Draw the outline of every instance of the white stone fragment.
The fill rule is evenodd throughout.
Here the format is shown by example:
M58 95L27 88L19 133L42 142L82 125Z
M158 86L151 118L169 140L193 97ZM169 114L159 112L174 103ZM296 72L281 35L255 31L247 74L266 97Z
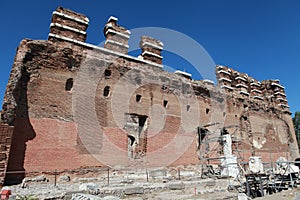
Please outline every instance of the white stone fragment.
M245 82L246 82L248 81L244 78L239 76L234 79L236 80L241 80Z
M148 46L161 50L164 48L161 46L159 46L149 42L142 42L142 44L140 45L144 46Z
M251 92L263 93L261 91L256 89L252 89Z
M284 93L280 92L277 92L273 94L278 95L286 96Z
M244 91L240 91L240 94L244 94L248 96L249 96L249 93Z
M107 39L105 42L105 44L109 43L117 45L122 47L129 48L129 45L128 45L114 41L113 40Z
M192 74L179 70L177 70L173 73L177 74L187 76L191 78L192 76Z
M249 171L252 173L263 173L263 165L261 159L261 157L257 156L252 156L250 157L249 158Z
M221 88L226 88L232 90L233 90L233 88L229 86L225 85L222 85Z
M219 70L218 73L223 73L228 75L232 75L227 71L223 70Z
M214 84L214 81L208 79L204 79L203 82L211 84Z
M222 81L226 81L231 83L232 81L230 79L223 77L218 80Z
M84 31L79 30L75 28L70 27L65 25L62 25L58 23L52 23L51 22L50 27L56 27L54 26L58 27L68 30L79 33L85 35L86 35L86 32Z
M107 22L114 21L116 21L117 23L118 19L119 18L112 16L110 16Z
M253 96L254 99L258 99L263 100L263 97L259 96Z
M129 39L131 37L129 35L121 33L122 32L118 32L112 29L108 29L105 33L106 36L108 33L112 33L125 38Z
M277 83L273 82L271 84L272 86L276 86L283 89L285 88L281 85Z
M247 89L249 87L243 84L237 84L236 87L243 87Z
M160 58L161 60L163 57L159 55L148 51L144 51L142 54L142 56L146 55L144 54L149 55Z

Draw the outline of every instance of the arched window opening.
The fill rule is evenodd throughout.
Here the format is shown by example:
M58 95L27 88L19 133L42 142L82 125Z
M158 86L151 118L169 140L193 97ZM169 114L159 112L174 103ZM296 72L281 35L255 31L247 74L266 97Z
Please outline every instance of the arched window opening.
M108 97L110 92L110 86L106 86L103 91L103 95L104 97Z
M70 79L67 79L65 86L65 90L67 91L71 91L73 87L73 78L68 78Z

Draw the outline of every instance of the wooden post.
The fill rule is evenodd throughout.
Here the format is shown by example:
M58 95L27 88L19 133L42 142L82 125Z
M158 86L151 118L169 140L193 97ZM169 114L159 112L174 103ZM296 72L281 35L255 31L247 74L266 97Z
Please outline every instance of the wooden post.
M274 173L274 168L273 161L272 152L270 150L270 159L272 172L272 176ZM272 149L271 148L271 150L272 150Z
M146 173L147 183L149 181L148 172L146 168Z
M54 175L54 186L56 186L57 178L57 170L55 168Z
M180 169L178 167L178 175L179 181L181 179L180 174Z
M109 169L108 167L107 176L107 182L109 186L110 183L109 170Z

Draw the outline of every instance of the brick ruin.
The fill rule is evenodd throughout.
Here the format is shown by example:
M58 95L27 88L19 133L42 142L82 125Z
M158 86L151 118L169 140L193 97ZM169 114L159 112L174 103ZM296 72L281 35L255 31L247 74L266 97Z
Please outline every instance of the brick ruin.
M25 172L64 170L73 170L91 167L100 167L105 165L91 155L77 134L78 128L74 120L74 113L72 109L72 104L80 68L88 56L92 57L89 64L93 67L88 69L90 74L102 73L101 78L94 88L96 92L93 100L95 108L97 121L105 135L128 156L128 160L140 159L149 153L164 147L178 134L190 133L194 135L191 145L170 165L196 165L200 163L201 158L216 157L212 151L206 151L201 143L205 136L216 126L213 115L221 114L225 121L215 134L219 135L225 131L238 141L238 145L244 149L244 160L251 155L260 155L264 159L269 159L269 154L273 151L273 159L283 156L293 159L298 157L298 148L284 88L277 80L258 81L248 75L234 70L225 66L216 65L217 86L206 80L192 80L188 73L182 72L170 73L162 70L162 57L163 43L151 37L143 36L140 43L142 53L138 58L128 55L128 42L131 32L117 23L118 19L114 17L109 18L103 30L106 38L105 45L101 47L86 43L86 32L89 22L88 18L81 14L59 7L52 15L48 40L22 40L17 50L6 90L2 108L0 126L0 158L1 182L8 184L17 183L25 177ZM129 99L129 112L121 113L124 123L120 129L113 115L116 109L112 106L112 95L115 91L114 87L125 74L130 83L136 88ZM187 128L180 125L184 112L188 113L194 109L192 104L184 101L184 110L179 104L177 96L185 97L194 94L197 101L197 111L200 116L198 120L189 124ZM163 107L164 113L157 113L152 116L164 115L165 124L159 130L148 128L151 122L156 120L150 117L149 110L154 104ZM146 81L149 77L160 84L150 83ZM82 83L88 91L90 82ZM224 103L222 111L221 106L216 106L219 102ZM88 124L91 120L87 118L84 122ZM138 156L133 155L133 147ZM87 55L93 50L93 55ZM166 160L170 155L166 153Z

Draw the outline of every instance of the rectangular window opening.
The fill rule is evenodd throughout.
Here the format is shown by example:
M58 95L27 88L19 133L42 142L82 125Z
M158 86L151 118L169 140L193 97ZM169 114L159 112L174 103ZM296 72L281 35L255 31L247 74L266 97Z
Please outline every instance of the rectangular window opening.
M107 69L106 69L104 73L105 77L106 78L110 78L111 74L111 70Z
M207 107L206 109L206 114L210 113L209 112L209 109Z
M104 90L103 91L103 95L104 97L108 97L110 93L110 87L109 86L105 86Z
M142 95L138 94L136 96L136 102L141 102Z
M187 111L190 111L191 106L189 105L186 106Z
M168 104L168 101L166 100L163 101L163 106L166 108Z

